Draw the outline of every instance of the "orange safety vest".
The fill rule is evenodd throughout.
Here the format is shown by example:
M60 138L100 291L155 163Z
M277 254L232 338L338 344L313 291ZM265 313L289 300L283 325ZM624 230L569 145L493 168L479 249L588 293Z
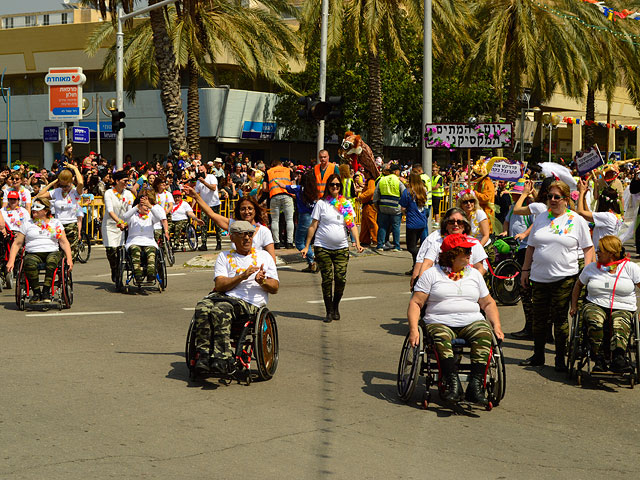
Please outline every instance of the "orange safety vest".
M291 185L290 173L290 169L281 165L274 167L270 168L267 172L268 179L269 197L271 198L279 194L287 194L286 189L278 186L274 181L277 180L284 185Z
M320 164L316 164L314 168L315 175L317 183L319 198L323 197L325 192L326 182L328 178L331 174L335 173L335 163L328 162L326 169L323 176L321 176L320 171L321 173Z

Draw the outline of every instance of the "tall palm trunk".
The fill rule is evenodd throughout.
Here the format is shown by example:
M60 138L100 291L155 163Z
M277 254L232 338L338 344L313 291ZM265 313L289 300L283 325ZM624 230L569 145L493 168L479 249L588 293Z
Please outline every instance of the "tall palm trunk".
M369 119L369 144L375 157L383 155L383 141L384 131L382 101L382 93L380 71L380 63L379 56L370 51L368 54L368 67L369 77L368 81L370 118Z
M586 112L586 120L591 121L595 121L595 91L589 83L587 91ZM595 125L586 125L584 130L584 134L583 147L591 147L595 142Z
M187 141L190 154L200 154L200 130L199 107L199 96L198 83L199 75L191 57L188 65L189 81L187 99Z
M158 66L161 101L166 119L170 145L172 152L187 151L187 143L185 133L184 113L182 109L181 94L179 75L179 71L176 61L172 42L168 32L163 9L158 9L150 12L150 22L153 33L155 60ZM158 0L149 0L149 5L155 4Z

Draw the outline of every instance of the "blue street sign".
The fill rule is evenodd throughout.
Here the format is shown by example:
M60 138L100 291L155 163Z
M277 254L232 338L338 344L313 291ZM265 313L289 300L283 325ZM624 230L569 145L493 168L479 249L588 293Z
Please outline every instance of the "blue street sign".
M43 132L43 141L46 142L59 142L60 140L60 132L59 127L54 126L50 126L48 127L44 127Z
M241 138L243 139L272 140L275 136L277 125L275 122L267 122L245 121L243 123Z
M88 127L94 133L97 129L97 121L81 121L77 123L83 127ZM100 131L104 133L105 132L112 132L112 128L111 121L105 121L100 122Z
M84 143L88 144L90 142L89 127L72 127L72 142L77 143Z

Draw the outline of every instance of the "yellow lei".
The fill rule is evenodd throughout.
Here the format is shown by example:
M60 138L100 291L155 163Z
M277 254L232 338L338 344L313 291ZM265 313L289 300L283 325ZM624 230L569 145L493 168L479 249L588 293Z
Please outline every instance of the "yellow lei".
M234 269L237 275L239 275L246 271L246 269L239 268L235 261L234 262L233 256L236 252L235 250L231 250L227 256L228 262L232 269ZM252 257L252 262L251 266L257 266L257 257L256 252L254 247L250 251L251 259Z

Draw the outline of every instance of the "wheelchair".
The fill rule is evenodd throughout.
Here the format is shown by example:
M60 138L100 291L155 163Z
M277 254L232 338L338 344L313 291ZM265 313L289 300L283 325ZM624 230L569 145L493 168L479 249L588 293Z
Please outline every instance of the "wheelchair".
M411 398L417 385L419 376L424 376L426 385L422 401L423 408L427 409L431 400L431 385L437 385L439 393L443 393L442 375L440 371L438 355L433 342L429 336L424 334L426 330L424 322L420 319L419 326L419 344L412 348L409 342L409 333L405 338L399 361L397 377L397 390L399 397L407 403ZM499 405L506 392L506 370L502 352L501 344L492 332L492 344L484 381L488 402L486 409L490 410ZM459 377L462 382L467 381L471 368L471 363L462 363L462 357L469 354L467 341L461 338L457 338L452 341L453 351Z
M7 272L6 267L9 257L10 250L15 236L11 230L7 228L7 233L4 237L0 233L0 293L5 288L9 290L13 289L13 280L14 274Z
M630 372L593 372L592 367L593 362L591 344L588 337L586 324L583 320L583 314L580 309L570 322L570 330L568 348L568 366L567 377L571 380L575 374L577 386L583 385L584 372L588 374L591 379L613 379L620 378L629 382L630 388L634 388L634 385L640 383L640 324L637 313L634 314L631 325L631 329L626 354L627 361L631 368ZM603 341L601 345L605 347L609 356L610 323L605 321Z
M162 233L157 240L158 245L160 249L163 253L164 260L166 264L170 267L175 264L175 257L172 246L167 242L164 227Z
M516 252L518 251L519 243L514 237L496 237L491 246L496 252L495 261L492 263L487 261L489 268L490 279L489 286L492 297L498 302L503 305L516 305L520 299L520 280L521 266L515 259Z
M179 237L176 237L172 232L171 237L171 245L173 251L186 251L187 246L190 251L194 251L198 248L199 238L198 232L196 228L193 224L191 220L189 221Z
M134 286L140 290L145 286L157 286L160 292L165 291L167 284L167 269L162 249L156 249L156 279L151 282L137 282L134 275L133 263L127 248L123 246L119 248L119 255L118 272L116 278L116 292L129 293ZM141 266L145 269L147 260L143 249L141 257Z
M261 307L255 315L240 314L236 316L231 327L231 344L234 349L234 357L237 371L231 377L224 380L230 380L234 378L239 382L243 379L247 386L252 382L251 362L255 360L257 375L263 381L270 380L274 375L278 367L279 351L279 339L275 315L266 307ZM185 356L190 378L195 379L201 374L195 368L197 357L197 353L195 345L195 315L191 320L188 330L185 349ZM212 372L205 375L226 377L224 374ZM213 338L210 338L210 345L213 345ZM233 299L229 302L233 304Z
M68 270L68 264L64 255L54 271L51 289L51 304L41 304L44 306L57 306L58 310L66 309L70 308L73 303L73 285L72 272ZM28 304L28 299L30 287L28 280L24 271L24 257L25 253L23 248L16 262L18 266L16 270L15 295L16 306L19 310L24 311ZM38 264L39 275L44 274L46 265L43 262Z

